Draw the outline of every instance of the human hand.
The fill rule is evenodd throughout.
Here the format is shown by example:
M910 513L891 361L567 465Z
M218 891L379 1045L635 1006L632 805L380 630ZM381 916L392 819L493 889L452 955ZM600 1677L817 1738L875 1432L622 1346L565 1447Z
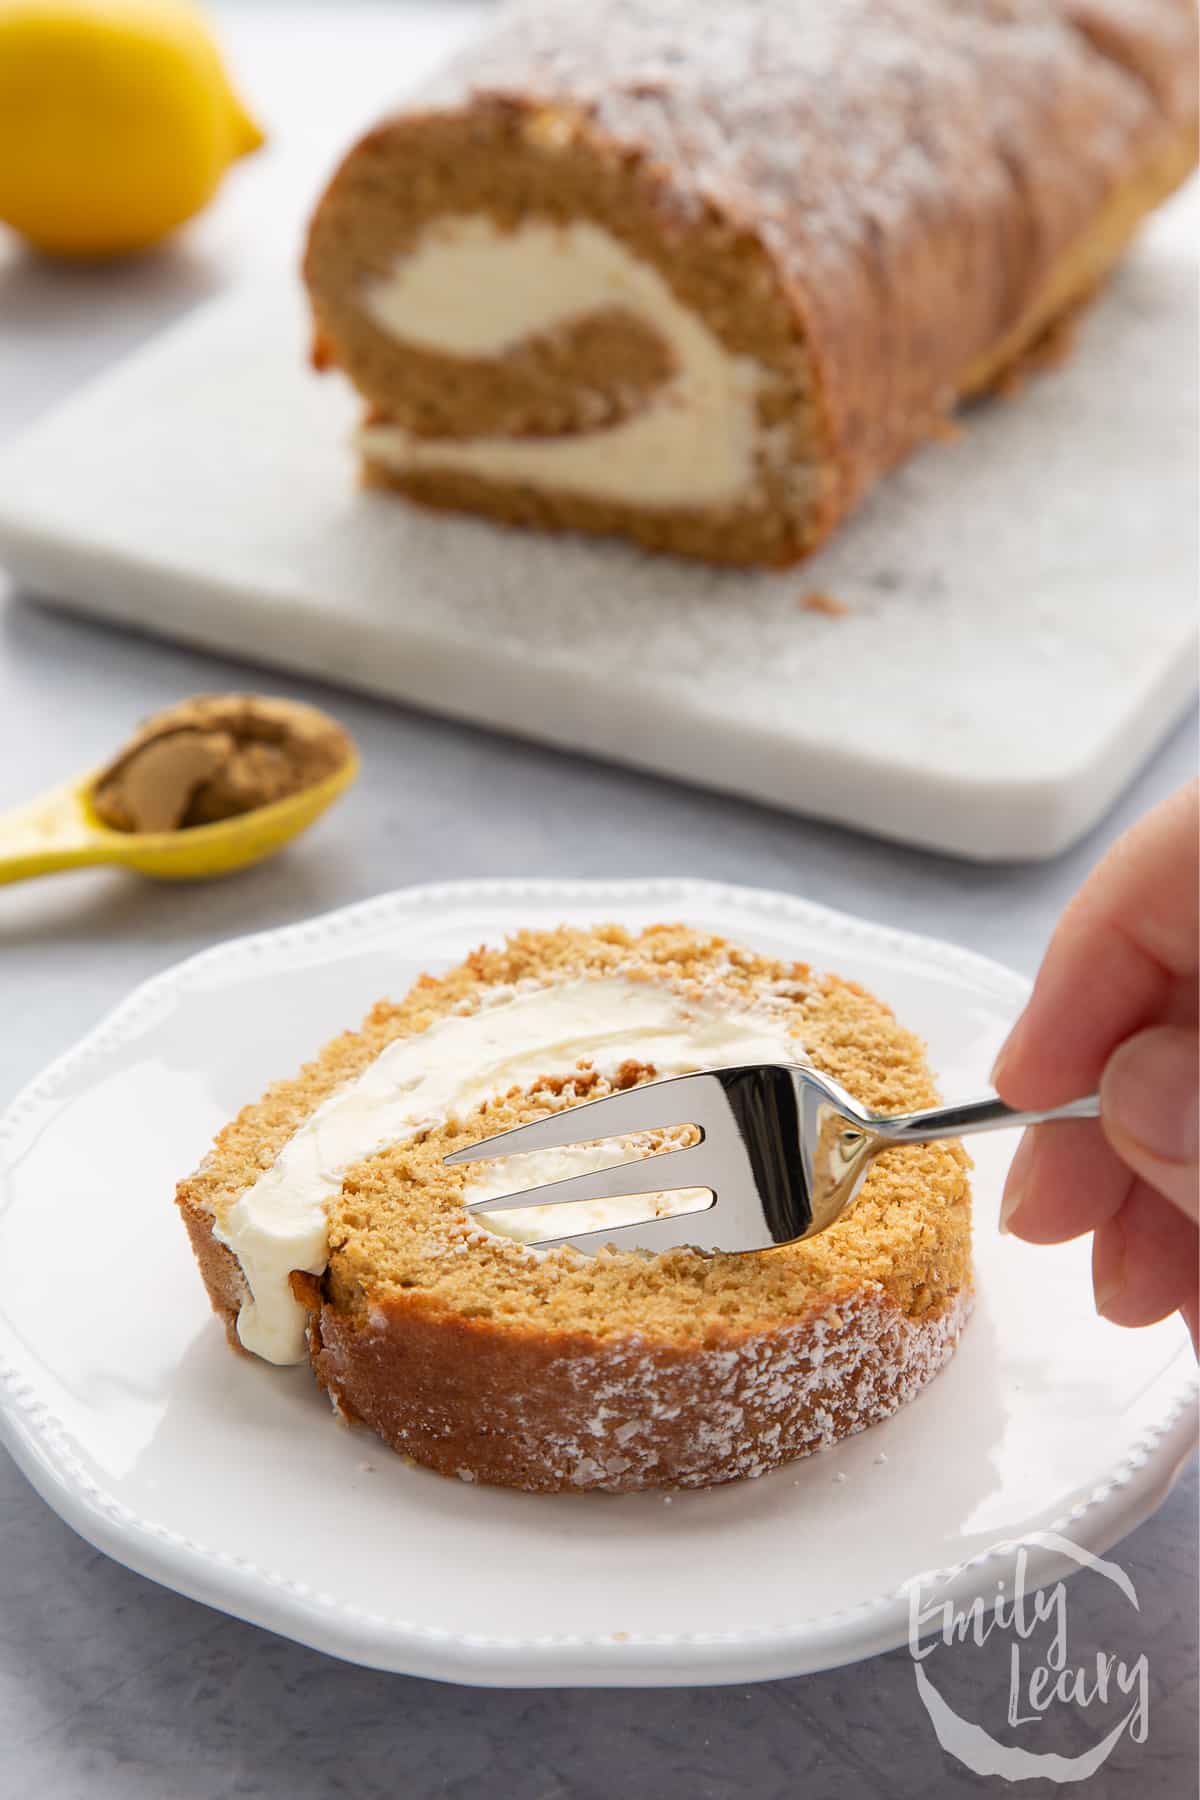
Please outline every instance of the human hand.
M1001 1209L1001 1227L1031 1243L1053 1243L1093 1231L1092 1276L1097 1311L1121 1326L1143 1326L1181 1310L1196 1344L1198 1329L1198 1138L1200 1134L1200 1029L1197 1022L1200 954L1200 784L1192 784L1163 803L1119 840L1065 911L1042 963L1029 1004L1000 1052L992 1077L1004 1101L1020 1109L1045 1109L1098 1089L1102 1120L1054 1124L1026 1131L1011 1165Z

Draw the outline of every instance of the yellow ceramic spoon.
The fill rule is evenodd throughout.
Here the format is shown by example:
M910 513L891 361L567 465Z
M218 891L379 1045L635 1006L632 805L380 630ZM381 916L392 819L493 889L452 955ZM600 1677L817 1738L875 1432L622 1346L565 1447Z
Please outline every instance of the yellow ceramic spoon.
M107 826L97 817L92 800L95 771L68 783L11 812L0 814L0 884L88 865L110 864L128 867L144 875L167 880L203 879L220 876L268 857L306 829L358 775L358 757L351 752L333 774L291 796L216 823L157 833L124 832Z

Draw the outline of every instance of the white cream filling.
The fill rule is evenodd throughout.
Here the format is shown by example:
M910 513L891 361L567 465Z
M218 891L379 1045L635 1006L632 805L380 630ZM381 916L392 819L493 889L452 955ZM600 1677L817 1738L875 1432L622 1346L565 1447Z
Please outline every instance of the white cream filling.
M750 1062L796 1060L799 1047L787 1030L786 1016L763 1008L735 1012L688 1001L659 983L589 978L545 987L494 990L478 1010L441 1018L425 1031L390 1043L360 1076L335 1091L288 1140L272 1165L240 1196L214 1234L236 1254L251 1293L237 1319L239 1339L247 1349L276 1364L303 1361L305 1313L289 1289L290 1271L323 1272L327 1258L326 1203L337 1194L347 1168L377 1151L545 1075L568 1075L583 1059L610 1076L630 1056L654 1065L662 1075ZM604 1201L573 1210L572 1229L599 1229L620 1221L620 1202ZM497 1187L495 1174L481 1169L473 1179L472 1198L527 1186L526 1171L507 1158L510 1175ZM526 1239L546 1235L533 1207L506 1234ZM590 1152L589 1168L622 1160L620 1151ZM693 1189L673 1210L692 1211L700 1198ZM534 1180L558 1178L539 1171Z
M402 472L420 469L456 471L508 482L527 481L588 497L651 506L707 506L735 500L753 484L758 433L757 400L764 373L755 359L730 353L700 317L680 302L660 273L605 229L584 220L561 225L533 218L506 232L484 216L462 215L435 221L387 275L366 286L362 305L377 327L406 344L450 355L487 359L598 311L618 308L648 325L670 349L676 370L635 415L593 431L538 438L489 437L461 440L418 438L396 425L369 425L358 433L358 446L372 460Z

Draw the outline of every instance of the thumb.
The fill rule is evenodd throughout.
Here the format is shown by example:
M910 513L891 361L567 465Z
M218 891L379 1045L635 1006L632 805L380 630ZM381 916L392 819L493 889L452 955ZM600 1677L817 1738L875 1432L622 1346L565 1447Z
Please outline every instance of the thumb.
M1100 1088L1102 1121L1107 1138L1125 1163L1148 1184L1176 1204L1193 1221L1200 1212L1197 1160L1200 1153L1200 1039L1195 1029L1163 1026L1143 1031L1119 1045L1104 1068Z

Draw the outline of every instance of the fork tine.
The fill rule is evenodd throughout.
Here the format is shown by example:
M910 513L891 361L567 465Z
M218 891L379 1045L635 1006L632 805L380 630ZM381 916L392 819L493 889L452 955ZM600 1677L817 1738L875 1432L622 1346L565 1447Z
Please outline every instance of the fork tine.
M528 1151L557 1148L669 1126L703 1122L698 1112L709 1098L709 1076L700 1074L673 1077L630 1088L598 1100L581 1103L453 1152L443 1159L447 1165L462 1165Z
M641 1248L656 1254L667 1249L685 1247L708 1250L720 1247L721 1228L717 1224L717 1209L714 1201L708 1207L666 1217L650 1217L594 1231L532 1241L540 1249L569 1245L589 1254L610 1245L616 1248Z
M704 1147L703 1143L681 1149L664 1151L558 1181L465 1203L466 1210L474 1215L512 1209L523 1205L556 1206L574 1202L654 1193L682 1188L707 1186L703 1173L705 1160Z

